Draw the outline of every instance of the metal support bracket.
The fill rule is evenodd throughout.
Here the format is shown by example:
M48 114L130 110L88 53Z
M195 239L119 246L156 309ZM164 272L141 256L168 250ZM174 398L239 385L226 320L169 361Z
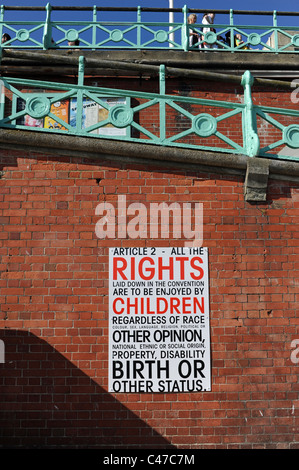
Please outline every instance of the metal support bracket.
M257 130L256 115L252 99L251 90L252 84L253 86L254 79L250 71L246 71L242 77L241 83L244 89L244 101L245 107L244 111L243 128L243 135L245 154L250 157L254 157L259 154L260 144L258 135Z

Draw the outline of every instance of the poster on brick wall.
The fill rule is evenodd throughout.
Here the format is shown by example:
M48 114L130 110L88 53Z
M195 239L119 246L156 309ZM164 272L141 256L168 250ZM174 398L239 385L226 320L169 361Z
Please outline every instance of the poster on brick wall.
M82 128L85 129L108 119L109 115L109 109L117 105L125 106L127 102L126 98L109 97L111 98L103 97L99 97L100 101L107 107L102 106L93 100L88 98L83 98L82 117ZM128 132L129 127L121 128L117 128L111 124L107 124L94 130L89 133L110 136L126 136ZM72 127L76 127L77 113L77 99L73 97L70 101L70 124Z
M109 114L109 108L119 105L126 106L127 102L126 98L109 97L111 98L101 98L101 100L106 107L99 105L98 122L104 121L108 118ZM111 124L107 124L107 125L100 127L98 130L99 135L108 136L124 136L128 135L130 127L120 128L115 127Z
M92 100L87 98L83 98L82 115L82 128L85 129L97 123L98 123L98 104ZM77 119L77 98L72 98L70 101L70 124L72 127L76 127ZM93 134L98 134L98 129L89 132Z
M28 115L24 115L16 120L16 124L19 125L24 125L30 127L37 127L42 128L43 126L43 119L35 119ZM23 98L17 97L16 106L16 110L17 112L22 111L26 108L26 102Z
M163 393L211 391L210 357L209 293L208 250L204 247L146 247L124 248L109 248L109 391L115 393L165 392Z

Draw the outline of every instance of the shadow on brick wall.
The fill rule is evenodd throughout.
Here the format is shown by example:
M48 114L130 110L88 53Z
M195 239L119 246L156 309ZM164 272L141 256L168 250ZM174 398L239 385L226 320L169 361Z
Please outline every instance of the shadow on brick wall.
M0 338L5 344L5 363L0 363L0 448L47 448L144 449L163 449L172 448L171 444L121 403L47 343L29 332L12 330L0 330Z

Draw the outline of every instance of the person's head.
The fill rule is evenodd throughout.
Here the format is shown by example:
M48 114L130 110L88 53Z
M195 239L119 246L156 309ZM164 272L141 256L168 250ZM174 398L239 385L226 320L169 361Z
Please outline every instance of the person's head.
M80 42L78 39L74 41L68 41L68 45L71 46L77 46L81 43Z
M215 13L204 13L203 18L207 16L208 16L212 19L216 18L215 17Z
M237 35L236 33L236 39L241 40L242 40L242 36L239 32Z
M11 40L11 36L7 33L4 33L2 36L2 43L4 43L10 40Z
M192 24L196 23L197 19L197 15L195 14L190 14L188 17L188 23L191 24Z

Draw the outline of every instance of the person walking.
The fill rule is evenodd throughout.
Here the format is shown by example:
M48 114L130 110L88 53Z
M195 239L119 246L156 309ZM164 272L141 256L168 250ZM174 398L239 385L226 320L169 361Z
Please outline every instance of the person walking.
M212 31L212 32L216 32L215 29L210 27L210 25L214 24L215 14L216 13L205 13L203 16L202 23L204 26L202 32L203 30L203 35L202 39L204 42L204 35L209 32ZM203 47L206 48L213 48L213 45L203 42Z

